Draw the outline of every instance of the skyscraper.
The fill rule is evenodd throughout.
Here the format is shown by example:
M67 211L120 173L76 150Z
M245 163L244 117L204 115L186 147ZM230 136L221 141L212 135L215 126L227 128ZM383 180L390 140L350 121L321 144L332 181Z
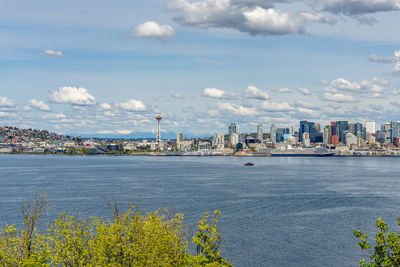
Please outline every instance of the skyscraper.
M367 136L369 134L371 134L376 132L375 123L374 121L366 121L365 124Z
M323 130L323 141L324 145L325 145L329 144L330 138L329 130L330 130L328 126L326 126Z
M309 133L309 138L311 142L322 142L322 135L317 130L316 125L314 122L300 121L299 136L300 141L302 141L303 135L305 132Z
M400 138L400 121L392 121L391 124L391 141L393 144L394 138Z
M276 128L274 124L271 124L270 129L270 138L272 143L276 143Z
M182 132L178 132L177 135L177 143L182 143L183 141L183 133Z
M230 123L232 124L228 126L228 132L230 136L232 133L237 133L236 128L236 124L234 123Z
M257 128L257 140L258 140L262 141L263 139L263 129L262 125L258 125Z
M339 136L339 140L340 142L344 142L345 136L344 137L343 132L348 130L349 128L348 121L337 121L336 124L336 135Z

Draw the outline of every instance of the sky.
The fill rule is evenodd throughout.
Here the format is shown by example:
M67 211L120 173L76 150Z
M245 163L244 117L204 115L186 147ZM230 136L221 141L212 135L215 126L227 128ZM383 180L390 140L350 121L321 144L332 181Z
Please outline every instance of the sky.
M272 123L279 127L298 127L300 120L316 121L324 125L331 121L344 120L355 122L374 121L378 124L400 119L400 0L265 0L119 0L115 1L93 0L36 0L0 0L0 126L14 126L26 128L45 129L62 134L129 134L133 132L156 132L155 116L162 115L162 131L199 135L227 132L229 123L236 123L239 132L255 132L258 124L262 124L266 133Z

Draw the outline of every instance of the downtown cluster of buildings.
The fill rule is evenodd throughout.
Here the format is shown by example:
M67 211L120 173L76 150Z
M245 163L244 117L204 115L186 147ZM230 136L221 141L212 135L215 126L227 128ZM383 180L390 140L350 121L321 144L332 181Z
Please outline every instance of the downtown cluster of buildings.
M307 148L314 147L325 147L339 155L397 155L400 145L400 122L396 121L388 122L383 124L377 129L376 125L374 121L369 121L352 123L348 121L338 121L332 122L322 128L319 122L300 121L298 130L293 127L277 127L272 123L269 128L269 133L264 133L262 125L258 125L256 133L250 134L239 133L235 123L229 124L227 137L221 133L215 133L212 139L212 147L218 149L222 149L230 147L237 151L243 150L262 151L266 148L273 149Z
M277 127L272 123L266 133L263 129L263 125L258 125L255 133L240 133L235 123L229 124L227 133L215 133L212 137L202 138L184 139L183 133L179 132L175 140L163 140L161 136L160 123L161 117L157 117L157 136L153 139L128 140L124 139L98 139L64 136L51 133L45 130L23 129L12 127L0 127L0 153L28 153L95 154L115 153L122 154L168 155L208 156L215 155L258 156L268 156L279 151L289 151L295 149L300 153L315 148L325 148L336 155L349 156L400 156L400 121L387 122L377 127L374 121L369 121L352 123L348 121L335 121L323 127L318 122L300 121L299 128L289 127Z

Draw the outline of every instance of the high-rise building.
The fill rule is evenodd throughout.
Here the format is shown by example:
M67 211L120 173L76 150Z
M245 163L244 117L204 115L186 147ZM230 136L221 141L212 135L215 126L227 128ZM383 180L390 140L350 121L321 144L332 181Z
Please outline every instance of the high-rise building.
M236 124L234 123L230 123L232 124L228 126L228 132L230 136L232 133L237 133L236 128Z
M308 132L304 132L302 136L302 141L304 146L309 147L310 145L310 137Z
M300 121L299 136L300 141L302 141L302 137L305 132L309 133L309 138L311 142L322 142L322 135L321 133L317 131L316 125L314 122Z
M258 140L262 141L263 139L263 129L262 125L258 125L257 128L257 140Z
M230 143L235 146L239 143L239 135L237 133L233 133L229 135L230 139Z
M367 136L369 134L371 134L376 132L375 123L374 121L366 121L365 124Z
M178 132L177 135L177 143L182 143L183 141L183 133L182 132Z
M321 132L321 127L320 123L315 123L315 127L318 134L319 133Z
M329 143L330 135L329 130L330 132L330 128L329 127L331 126L326 126L325 128L324 126L323 135L323 141L324 145L330 144Z
M363 134L364 130L363 130L364 128L362 124L362 123L357 122L356 124L355 122L355 130L354 135L358 136L358 133L360 133L360 138L364 138Z
M276 143L276 126L273 124L271 124L270 129L270 138L272 143Z
M290 131L289 128L278 128L276 131L276 142L279 142L277 143L284 141L284 139L285 135L289 134Z
M395 137L396 138L400 138L400 121L392 121L391 124L391 143L393 143Z
M239 136L239 143L245 143L246 135L247 134L240 133Z
M339 141L345 143L344 138L345 140L345 135L343 135L343 132L349 130L349 128L348 121L336 121L335 125L336 127L336 135L339 136Z
M220 133L215 133L212 140L212 146L216 146L216 147L220 148L222 147L223 149L224 143L224 134Z

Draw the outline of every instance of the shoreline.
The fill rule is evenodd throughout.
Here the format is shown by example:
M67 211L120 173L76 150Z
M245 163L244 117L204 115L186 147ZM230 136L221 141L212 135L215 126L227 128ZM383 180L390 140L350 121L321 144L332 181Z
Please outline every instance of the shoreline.
M379 157L386 158L400 158L400 155L334 155L329 157L316 155L300 155L302 156L294 155L277 156L265 155L176 155L172 154L160 155L154 155L149 153L147 154L142 153L138 154L106 154L108 153L100 154L74 154L52 153L0 153L0 155L29 155L42 156L46 155L63 156L79 156L83 157L90 156L108 156L112 157L121 156L134 156L157 157L226 157L249 158L335 158L339 157L360 158L375 158Z

